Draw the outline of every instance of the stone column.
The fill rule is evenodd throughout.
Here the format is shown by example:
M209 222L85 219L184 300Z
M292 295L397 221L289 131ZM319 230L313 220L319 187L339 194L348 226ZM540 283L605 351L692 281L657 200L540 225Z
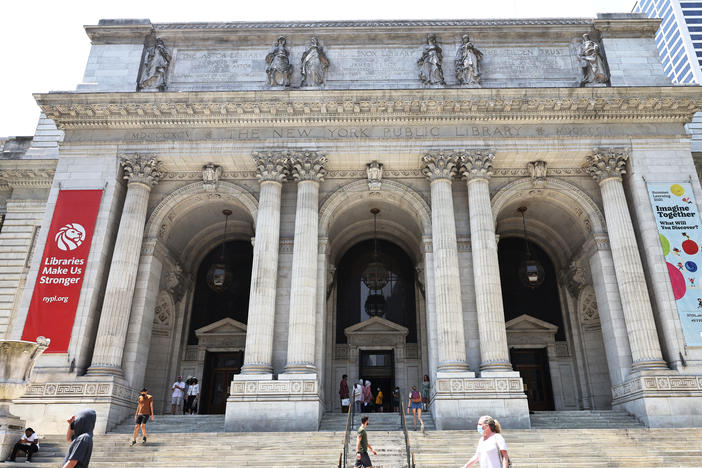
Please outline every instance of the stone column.
M465 372L469 370L467 363L462 311L456 234L451 184L457 169L457 159L455 155L440 152L426 154L422 159L423 164L422 171L431 183L432 235L436 321L436 333L438 341L438 372Z
M649 369L663 369L668 368L663 360L650 301L646 285L645 277L622 183L622 177L629 154L628 149L616 148L594 149L594 154L587 157L586 171L599 183L603 201L604 211L609 237L615 272L619 289L625 321L631 349L633 371Z
M508 351L496 239L489 190L489 179L492 174L492 162L495 155L487 151L470 151L462 156L461 174L467 182L468 190L473 271L475 287L481 362L480 368L481 372L492 371L512 371Z
M159 170L159 162L150 155L135 154L122 157L120 162L123 169L123 177L129 181L110 267L91 365L87 372L91 375L122 375L122 361L139 263L149 197L151 186L157 183L162 174Z
M327 161L326 156L313 151L295 152L291 158L291 176L298 181L292 268L288 342L286 374L308 374L318 372L315 364L316 310L318 251L318 213L319 186L327 172L324 166Z
M260 185L260 191L253 256L244 364L241 371L242 375L261 374L273 374L272 358L279 245L282 184L288 176L288 152L267 152L265 153L253 153Z

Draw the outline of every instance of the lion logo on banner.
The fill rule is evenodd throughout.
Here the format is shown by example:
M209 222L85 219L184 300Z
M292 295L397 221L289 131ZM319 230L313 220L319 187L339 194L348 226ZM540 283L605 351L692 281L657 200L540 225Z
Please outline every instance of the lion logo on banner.
M66 251L72 251L81 245L85 239L86 234L85 229L83 226L77 223L68 223L59 229L55 237L55 241L59 249Z

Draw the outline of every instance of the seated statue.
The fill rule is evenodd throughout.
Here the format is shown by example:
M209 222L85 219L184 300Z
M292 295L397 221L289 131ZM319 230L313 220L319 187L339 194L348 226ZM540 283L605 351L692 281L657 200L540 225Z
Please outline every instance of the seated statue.
M266 69L268 86L281 86L286 87L290 86L292 70L292 65L290 65L288 57L289 53L286 47L286 38L281 36L266 57L266 61L267 65Z

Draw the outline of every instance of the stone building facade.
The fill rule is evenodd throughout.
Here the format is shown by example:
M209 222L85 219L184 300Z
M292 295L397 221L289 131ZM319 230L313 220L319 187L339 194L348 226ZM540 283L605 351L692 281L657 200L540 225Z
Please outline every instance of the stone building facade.
M147 20L105 20L86 28L92 47L83 81L75 91L34 95L43 112L34 139L6 139L0 163L0 259L0 336L16 340L23 335L59 192L78 189L103 190L67 351L42 355L27 394L14 402L14 410L43 432L61 431L67 413L87 405L99 410L98 430L105 431L132 413L136 392L145 384L156 398L158 413L169 408L170 386L177 374L200 378L205 412L226 412L226 430L316 430L324 412L339 411L338 383L343 374L406 392L427 374L431 382L431 410L439 428L472 428L479 415L489 413L509 427L528 427L530 409L625 409L650 426L702 426L702 349L686 344L647 189L647 182L689 182L699 207L702 193L684 126L702 106L699 87L673 87L661 68L653 37L660 22L640 16L611 14L594 19L295 23L207 23L153 24ZM521 246L540 261L542 285L533 289L519 284ZM227 271L217 284L217 264Z

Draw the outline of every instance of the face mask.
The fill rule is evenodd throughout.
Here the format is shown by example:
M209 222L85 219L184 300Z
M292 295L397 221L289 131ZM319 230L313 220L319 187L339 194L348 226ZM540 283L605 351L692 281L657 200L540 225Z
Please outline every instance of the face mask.
M477 428L477 432L481 435L483 435L483 427L480 425L478 425Z

